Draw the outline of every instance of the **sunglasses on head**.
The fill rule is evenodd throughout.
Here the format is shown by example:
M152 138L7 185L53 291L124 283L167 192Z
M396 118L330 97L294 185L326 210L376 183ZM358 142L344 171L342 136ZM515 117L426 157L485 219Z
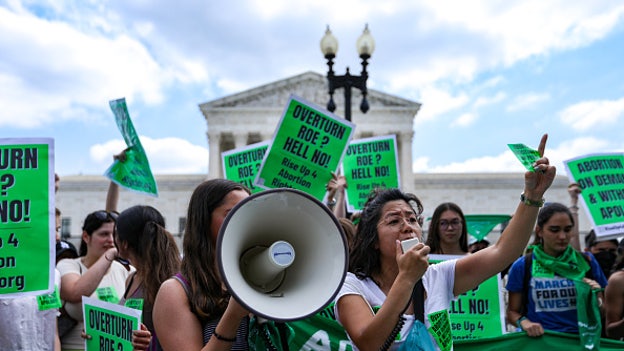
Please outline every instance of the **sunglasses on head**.
M101 221L105 221L109 218L115 221L116 221L118 217L118 213L113 211L109 211L101 210L100 211L96 211L92 213L97 219Z

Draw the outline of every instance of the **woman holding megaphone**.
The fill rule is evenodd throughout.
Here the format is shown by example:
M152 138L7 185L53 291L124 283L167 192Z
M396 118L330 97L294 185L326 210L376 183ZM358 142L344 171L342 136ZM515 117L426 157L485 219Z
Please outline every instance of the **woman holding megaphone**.
M249 313L226 291L217 266L216 242L220 227L227 215L237 203L250 195L249 190L240 184L224 179L212 179L202 183L194 190L189 203L183 245L183 256L180 273L162 283L155 300L153 310L153 319L155 330L163 350L167 351L230 350L248 350L247 342L249 319Z
M501 238L492 246L462 258L429 265L428 261L429 247L419 243L404 251L400 242L415 237L423 241L416 208L421 206L416 196L394 189L379 190L371 196L363 209L351 252L349 272L336 300L335 315L346 331L353 344L353 350L408 349L453 349L448 309L453 298L474 288L485 280L503 270L522 254L532 233L543 195L553 182L556 171L543 156L547 138L545 134L541 140L538 150L540 157L533 166L535 171L525 173L524 193L512 219Z

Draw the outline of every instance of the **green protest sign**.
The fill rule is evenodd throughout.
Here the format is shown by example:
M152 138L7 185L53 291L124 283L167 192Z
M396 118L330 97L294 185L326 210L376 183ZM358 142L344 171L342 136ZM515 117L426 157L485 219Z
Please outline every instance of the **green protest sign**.
M467 232L478 240L482 240L490 231L499 224L507 221L511 219L511 215L495 215L478 214L474 215L464 215L466 221L467 227Z
M265 190L254 184L255 179L263 160L265 154L268 148L269 141L264 141L241 148L227 151L222 153L223 174L225 178L242 184L249 188L253 194Z
M499 336L505 333L505 308L504 299L502 293L502 282L500 278L500 274L491 277L472 290L461 295L452 301L448 309L450 317L452 337L454 341L470 339L477 339L489 337ZM428 256L431 263L436 263L450 259L460 258L462 256L444 255L433 254Z
M144 299L142 298L130 298L125 301L124 306L142 311L143 309L144 303Z
M353 350L352 346L344 329L337 321L334 312L334 302L316 314L303 320L287 322L294 332L293 338L289 343L289 350L317 350L340 351L348 351Z
M520 161L523 165L528 171L534 172L533 164L540 158L539 151L532 149L527 146L523 144L508 144L508 146L515 155Z
M570 181L578 183L582 190L580 194L597 236L602 238L621 235L624 233L624 153L611 153L591 154L563 161Z
M431 326L428 330L435 340L437 344L441 351L450 351L453 347L452 338L450 316L448 310L445 309L428 314L427 318L430 322Z
M50 309L56 309L61 308L62 304L60 297L60 293L57 285L56 285L53 293L41 295L37 296L38 310L42 311Z
M55 243L54 173L54 140L49 138L28 138L24 139L0 139L0 299L28 295L39 295L51 293L54 289Z
M388 188L399 188L400 183L396 141L396 135L390 135L354 140L349 145L342 166L344 175L348 184L347 193L347 204L349 212L354 212L362 210L370 192L374 189L379 187Z
M264 189L279 188L293 188L306 192L321 201L326 193L325 186L331 178L331 172L335 171L340 163L353 133L354 125L350 122L343 119L295 96L291 96L280 121L273 141L268 149L255 182L256 185Z
M127 350L132 350L132 331L140 329L141 311L139 310L83 296L82 298L85 333L91 337L85 340L86 351L99 351L104 350L108 351Z
M141 144L138 136L131 121L124 98L108 102L115 116L117 125L128 147L125 153L126 157L126 161L115 160L104 175L112 181L128 189L148 194L154 196L158 196L158 189L150 167L146 153Z

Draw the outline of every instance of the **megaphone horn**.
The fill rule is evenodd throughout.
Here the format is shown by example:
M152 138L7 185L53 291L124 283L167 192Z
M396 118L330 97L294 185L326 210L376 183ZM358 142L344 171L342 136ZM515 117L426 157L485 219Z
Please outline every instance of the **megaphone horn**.
M310 195L295 189L282 188L268 190L251 195L240 202L228 213L221 227L217 241L218 264L221 275L231 295L242 305L257 316L276 321L289 321L303 319L316 313L333 301L346 275L348 260L348 248L345 236L337 219L326 206Z

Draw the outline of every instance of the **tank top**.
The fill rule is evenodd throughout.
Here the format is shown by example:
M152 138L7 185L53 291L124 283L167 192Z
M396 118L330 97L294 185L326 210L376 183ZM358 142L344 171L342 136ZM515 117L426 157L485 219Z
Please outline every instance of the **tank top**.
M241 351L248 350L248 344L249 318L245 317L239 326L236 336L236 340L233 344L231 350L236 351ZM220 319L220 317L208 321L202 325L203 344L206 345L214 332ZM190 302L191 298L189 284L185 277L180 273L176 273L173 278L179 281L184 289L188 299Z

